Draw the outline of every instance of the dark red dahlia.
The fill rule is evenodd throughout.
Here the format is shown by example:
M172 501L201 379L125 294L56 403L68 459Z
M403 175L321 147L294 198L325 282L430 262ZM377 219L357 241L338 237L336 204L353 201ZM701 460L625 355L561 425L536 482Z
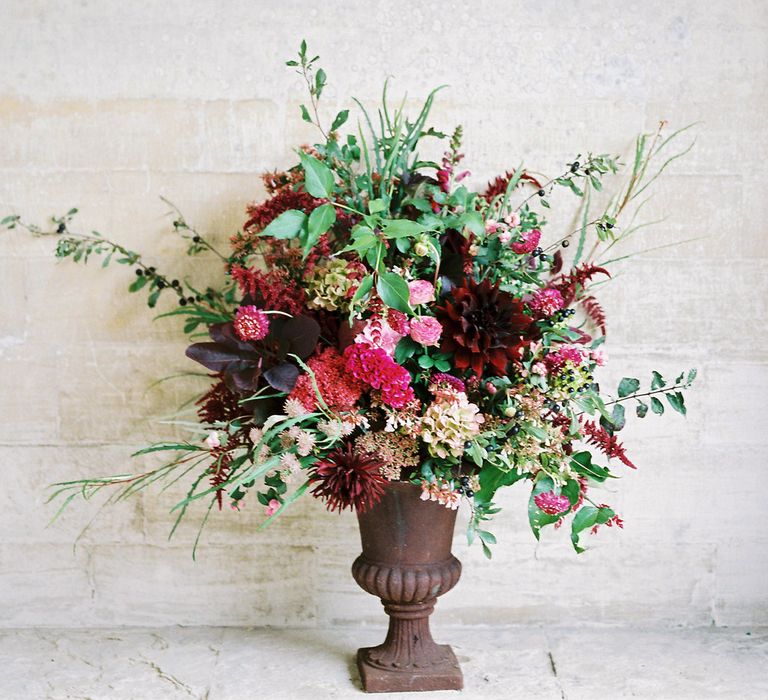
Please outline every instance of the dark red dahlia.
M490 372L498 377L506 374L510 361L518 359L523 342L533 337L533 319L524 313L522 301L507 292L500 290L498 283L494 285L487 280L477 283L467 277L462 285L452 289L443 306L437 307L436 315L443 328L441 351L454 354L456 367L461 370L471 368L481 378L486 365L490 365Z
M363 513L380 500L384 492L385 479L380 472L383 462L363 453L355 452L351 442L347 442L343 448L338 448L329 453L324 460L319 460L310 472L310 483L314 484L312 495L325 501L328 509L341 511L348 507Z
M489 183L485 191L482 195L488 202L497 196L504 195L510 181L515 175L515 170L507 172L502 176L497 176L493 181ZM538 179L524 171L520 178L520 182L529 181L535 188L541 188L542 186Z

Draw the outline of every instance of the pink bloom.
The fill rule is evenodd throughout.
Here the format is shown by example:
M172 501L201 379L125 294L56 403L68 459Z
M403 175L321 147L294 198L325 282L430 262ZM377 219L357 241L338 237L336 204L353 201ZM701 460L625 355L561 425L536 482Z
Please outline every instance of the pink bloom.
M521 221L520 217L518 212L512 212L505 217L504 220L509 226L513 228L519 226Z
M540 510L549 515L556 515L570 510L570 501L566 496L554 494L554 491L547 491L534 496L534 501L536 505Z
M567 361L571 361L575 364L579 364L585 359L581 349L573 345L567 345L561 347L559 351L561 356Z
M269 517L275 514L279 509L281 505L277 499L271 499L266 507L265 511L267 516Z
M500 223L492 219L488 219L485 224L485 229L486 233L491 234L495 233L499 229L504 227Z
M354 343L346 348L344 352L345 367L351 376L373 388L381 390L381 399L385 404L395 408L403 408L414 400L415 396L410 384L410 374L405 368L398 364L382 349L363 343Z
M596 349L591 351L590 355L592 360L596 363L597 366L604 366L608 359L607 355L602 349Z
M315 381L322 397L329 407L335 410L349 411L354 409L356 403L361 397L364 387L363 383L348 374L344 358L333 348L327 348L320 353L312 357L307 363L315 376ZM298 402L308 411L313 411L317 404L317 398L311 377L308 373L303 373L298 378L289 398Z
M403 313L394 309L389 308L387 311L387 315L386 320L392 329L402 336L408 335L409 330L409 322L407 316Z
M508 230L503 230L498 234L498 238L501 243L505 246L510 241L512 237L512 233Z
M564 300L561 293L557 289L551 288L545 288L535 292L529 304L530 308L542 316L550 316L564 307Z
M435 301L435 288L428 280L413 280L409 285L410 296L409 301L412 306L416 306L430 302Z
M531 367L531 372L543 376L547 375L547 368L545 364L541 362L535 362Z
M410 327L410 337L415 341L425 346L433 346L438 344L442 331L442 327L440 323L436 318L429 316L423 316L411 320Z
M234 321L234 329L239 338L244 341L253 340L261 340L266 336L269 330L269 320L266 314L255 306L251 305L242 306L237 310Z
M462 380L446 373L438 372L433 374L430 380L430 391L432 386L439 388L450 388L457 392L466 392L466 386Z
M211 449L215 449L221 446L220 440L217 431L210 431L208 435L205 440L206 445Z
M380 317L374 317L367 321L362 331L355 338L356 343L364 342L374 347L378 347L384 350L390 356L394 354L395 348L398 343L403 336L392 328L387 321Z
M541 231L538 229L534 229L527 232L521 233L521 241L516 242L511 245L512 250L516 253L521 254L526 254L532 252L538 246L541 236Z

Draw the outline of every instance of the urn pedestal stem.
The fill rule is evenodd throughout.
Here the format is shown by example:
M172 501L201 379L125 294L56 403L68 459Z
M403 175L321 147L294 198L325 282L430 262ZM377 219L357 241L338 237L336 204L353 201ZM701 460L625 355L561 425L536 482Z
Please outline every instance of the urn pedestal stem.
M455 586L461 573L461 564L450 552L456 513L436 503L420 501L420 488L410 484L390 483L382 500L365 513L358 514L363 552L353 564L352 571L356 582L366 591L381 598L385 611L389 617L389 628L385 641L379 646L358 649L357 662L364 690L371 692L393 692L453 689L463 688L463 676L451 646L434 643L428 622L437 598Z

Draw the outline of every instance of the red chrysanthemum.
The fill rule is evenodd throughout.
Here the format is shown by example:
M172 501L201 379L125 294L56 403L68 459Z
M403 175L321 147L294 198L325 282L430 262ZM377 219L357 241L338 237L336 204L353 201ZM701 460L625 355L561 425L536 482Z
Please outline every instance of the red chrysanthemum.
M437 307L436 315L443 327L443 338L440 351L453 353L456 368L462 370L470 368L481 378L486 365L490 364L492 374L499 376L505 375L510 361L518 359L523 342L532 331L532 318L524 314L522 301L485 280L478 284L468 277L462 286L454 288L446 299L444 306Z
M322 352L309 360L307 364L314 373L319 392L328 406L332 409L342 411L354 410L356 402L360 399L365 385L347 371L345 359L333 348L327 348ZM298 399L306 409L310 411L314 410L317 404L317 399L310 375L305 373L299 376L293 389L290 394L290 398Z
M386 481L380 471L385 463L365 453L356 453L351 442L347 442L343 448L338 448L329 453L325 459L318 461L310 471L309 480L314 486L312 495L325 501L327 508L332 511L336 510L340 512L347 507L363 513L380 500L383 494Z

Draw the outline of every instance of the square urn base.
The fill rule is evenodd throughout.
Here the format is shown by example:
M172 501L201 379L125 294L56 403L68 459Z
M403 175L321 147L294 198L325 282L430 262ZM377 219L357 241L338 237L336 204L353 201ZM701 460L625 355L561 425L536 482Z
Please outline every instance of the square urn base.
M463 675L454 653L449 645L439 645L445 651L446 662L423 669L415 668L399 670L388 670L372 664L367 661L367 653L370 648L360 648L357 653L357 664L363 688L367 692L402 692L448 690L461 690L463 686Z

